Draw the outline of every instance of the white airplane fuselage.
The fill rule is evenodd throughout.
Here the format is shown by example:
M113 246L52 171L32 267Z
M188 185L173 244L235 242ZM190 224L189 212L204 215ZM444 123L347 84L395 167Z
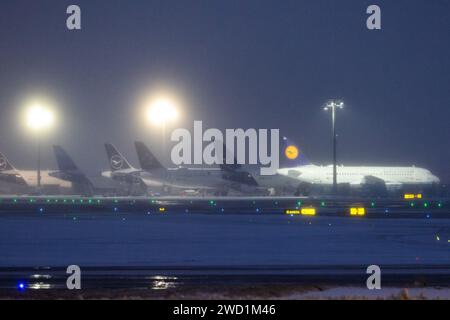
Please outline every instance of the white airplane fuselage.
M195 192L197 193L201 191L206 192L223 192L226 190L240 187L239 183L227 180L222 177L222 172L220 169L210 168L205 169L201 168L175 168L156 170L154 172L150 172L139 170L132 168L133 169L118 170L114 172L108 171L102 172L102 176L110 178L116 178L130 176L134 175L140 178L143 183L148 187L158 190L167 190L178 191L184 194Z
M440 182L439 178L432 174L429 170L416 167L397 167L365 166L337 166L337 184L349 184L352 186L359 186L365 184L372 177L383 181L388 186L415 185L429 185ZM282 168L278 170L279 174L297 179L302 182L323 185L333 185L333 166L326 166L306 165L292 168Z
M36 170L18 170L14 170L2 171L1 173L5 175L14 175L19 176L23 179L27 186L32 187L37 187L37 174ZM41 170L40 174L41 176L41 186L50 185L56 185L62 188L71 188L73 183L57 178L50 175L51 170Z

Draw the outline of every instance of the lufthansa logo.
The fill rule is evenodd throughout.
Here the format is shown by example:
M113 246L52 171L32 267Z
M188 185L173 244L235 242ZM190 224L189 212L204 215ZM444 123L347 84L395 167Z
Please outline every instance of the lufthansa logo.
M7 164L6 159L5 159L2 157L0 157L0 170L5 170L7 166Z
M120 156L116 155L115 155L111 157L110 162L112 168L116 170L117 170L121 169L123 164L123 160Z
M286 147L285 151L285 155L287 158L291 160L295 160L298 156L299 155L299 151L297 147L292 145L291 145L287 147Z

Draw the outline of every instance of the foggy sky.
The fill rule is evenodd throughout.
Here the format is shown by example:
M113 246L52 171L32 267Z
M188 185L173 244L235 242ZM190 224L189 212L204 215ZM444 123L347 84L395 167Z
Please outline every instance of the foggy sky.
M320 108L327 99L335 97L343 98L347 106L338 116L339 144L338 162L346 164L411 165L426 167L446 181L450 181L450 41L450 0L399 1L323 0L318 1L194 0L163 1L61 0L1 0L0 7L0 149L17 168L34 168L36 143L20 121L20 113L27 97L39 95L51 97L58 111L58 126L45 139L43 147L43 167L57 168L50 147L54 142L63 145L82 168L90 172L108 168L103 143L112 142L137 166L133 143L135 139L144 140L162 159L161 132L143 124L139 106L142 96L162 88L175 94L182 105L184 119L175 126L191 128L194 120L203 120L204 127L233 128L279 128L283 134L298 142L309 159L319 164L331 164L331 133L330 116ZM382 31L366 30L366 7L375 3L382 8ZM82 31L66 30L66 7L77 3L82 9Z

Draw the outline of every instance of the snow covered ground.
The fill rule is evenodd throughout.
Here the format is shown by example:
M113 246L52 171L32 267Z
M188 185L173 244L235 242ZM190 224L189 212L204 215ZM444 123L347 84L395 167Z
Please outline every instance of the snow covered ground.
M450 264L450 219L357 219L347 218L286 216L282 215L192 214L104 214L94 213L59 216L42 214L26 215L0 215L0 267L37 266L66 266L72 264L83 266L263 266L315 265L330 266L336 265L405 264L409 265Z

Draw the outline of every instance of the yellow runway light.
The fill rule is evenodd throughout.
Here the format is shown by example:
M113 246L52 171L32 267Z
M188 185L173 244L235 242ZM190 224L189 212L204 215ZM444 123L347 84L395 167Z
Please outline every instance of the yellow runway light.
M422 194L404 194L404 199L408 200L409 199L422 199Z
M295 209L287 209L285 210L285 214L292 215L300 215L311 216L315 216L316 214L316 209L314 208L309 207L309 208Z
M159 213L160 211L161 213L166 211L166 208L162 207L160 207L159 209Z
M354 207L350 208L350 215L353 216L364 216L365 214L365 208L361 207Z
M316 215L316 209L314 208L302 208L301 211L301 215L314 216Z

